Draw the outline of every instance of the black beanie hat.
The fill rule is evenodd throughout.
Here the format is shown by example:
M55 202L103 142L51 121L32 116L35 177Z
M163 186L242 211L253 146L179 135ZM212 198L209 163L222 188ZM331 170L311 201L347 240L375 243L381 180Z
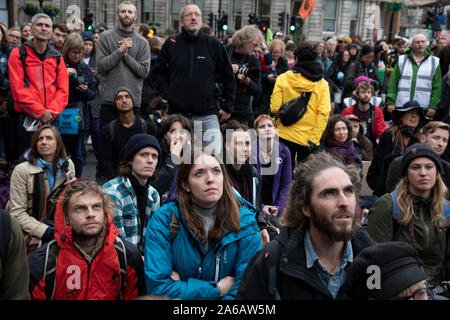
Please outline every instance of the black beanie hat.
M404 153L401 162L402 176L405 176L407 174L407 170L410 163L413 160L420 157L425 157L431 159L435 164L438 172L442 175L442 161L440 157L432 148L427 145L419 143L415 143L407 148Z
M146 147L152 147L158 151L158 166L161 162L161 158L162 158L160 146L157 140L154 136L147 134L136 134L131 137L123 148L122 153L123 151L123 161L131 161L137 152Z
M134 98L133 94L130 89L129 89L125 87L121 87L117 88L114 94L114 104L115 106L115 101L117 96L120 92L124 91L128 92L131 97L131 98L133 102L133 107L134 105Z
M419 258L417 250L408 243L398 242L387 242L375 244L361 251L354 260L348 272L343 287L344 292L350 299L357 300L365 300L372 298L379 300L386 300L395 296L412 285L426 279L428 275L422 270L423 263ZM380 288L369 288L369 277L376 274L372 269L368 268L372 266L379 267L380 273Z

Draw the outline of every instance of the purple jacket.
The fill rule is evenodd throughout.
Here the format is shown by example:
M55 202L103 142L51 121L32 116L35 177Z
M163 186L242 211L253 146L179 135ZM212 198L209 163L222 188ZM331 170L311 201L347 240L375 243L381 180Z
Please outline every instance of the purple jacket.
M283 213L284 205L289 195L290 185L292 181L292 174L291 155L289 150L286 146L276 140L274 143L273 150L278 150L278 154L275 152L272 153L272 157L275 156L276 166L277 166L275 175L274 176L272 194L273 204L262 204L265 205L272 205L277 207L279 212L278 217L281 217L282 213ZM256 166L259 174L260 184L260 193L262 190L262 182L263 176L261 171L262 169L262 165L260 160L259 141L257 138L256 153Z

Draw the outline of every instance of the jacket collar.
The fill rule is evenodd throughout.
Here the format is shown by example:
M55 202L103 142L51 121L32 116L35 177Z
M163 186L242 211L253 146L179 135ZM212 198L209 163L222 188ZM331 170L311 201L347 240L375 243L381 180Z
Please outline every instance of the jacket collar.
M47 48L45 52L45 56L44 59L50 58L53 57L62 56L62 54L47 43ZM24 44L26 46L30 47L33 51L35 54L36 52L34 48L32 40L28 40L22 44Z

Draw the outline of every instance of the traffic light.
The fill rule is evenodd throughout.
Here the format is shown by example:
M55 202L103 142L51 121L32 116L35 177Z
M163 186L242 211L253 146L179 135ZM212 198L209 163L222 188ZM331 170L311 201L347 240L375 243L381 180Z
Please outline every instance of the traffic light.
M285 12L281 12L280 14L279 12L278 25L280 26L281 30L284 30L285 22L286 15L285 17Z
M424 23L427 29L433 29L435 19L435 15L433 11L432 10L428 10L427 13L427 17Z
M222 18L222 21L221 26L222 30L227 31L228 29L228 15L226 14L224 14Z
M290 19L290 28L289 26L290 31L293 31L291 32L295 31L296 27L296 20L295 16L292 16Z
M85 29L91 31L93 30L93 13L88 13L85 17L83 23L84 21L85 27Z
M261 22L261 21L260 17L255 14L257 13L252 13L247 16L249 16L249 20L248 20L250 25L257 25L259 26Z
M213 13L209 13L208 18L208 25L212 28L213 28L214 16L214 14Z
M441 25L439 20L439 16L436 15L433 23L433 28L432 28L434 32L440 32L441 30Z

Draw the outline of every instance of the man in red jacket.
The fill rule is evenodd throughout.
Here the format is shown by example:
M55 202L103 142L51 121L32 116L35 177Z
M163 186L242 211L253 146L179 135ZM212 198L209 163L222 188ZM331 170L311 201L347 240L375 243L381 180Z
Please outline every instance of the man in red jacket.
M31 298L37 300L51 299L56 300L111 300L122 299L129 300L145 294L144 272L143 261L137 247L126 241L119 238L119 229L112 224L109 212L109 201L102 188L94 182L87 179L75 180L69 184L58 202L55 217L55 239L37 250L29 257L30 277L30 290Z
M23 124L26 115L38 120L39 125L50 123L63 111L68 102L69 84L67 69L62 55L48 44L48 40L52 33L52 20L47 14L39 13L32 17L32 29L33 39L27 41L23 44L22 53L20 47L12 50L8 63L9 73L12 96L15 102L15 111L21 114L19 121L21 151L29 146L32 134L23 129Z
M374 147L377 145L377 141L380 137L382 133L387 127L387 126L384 120L383 111L377 106L371 104L370 101L374 93L374 89L372 85L366 81L359 81L355 91L357 103L356 103L351 106L346 108L342 111L342 115L354 114L360 119L365 130L366 134L371 141Z

